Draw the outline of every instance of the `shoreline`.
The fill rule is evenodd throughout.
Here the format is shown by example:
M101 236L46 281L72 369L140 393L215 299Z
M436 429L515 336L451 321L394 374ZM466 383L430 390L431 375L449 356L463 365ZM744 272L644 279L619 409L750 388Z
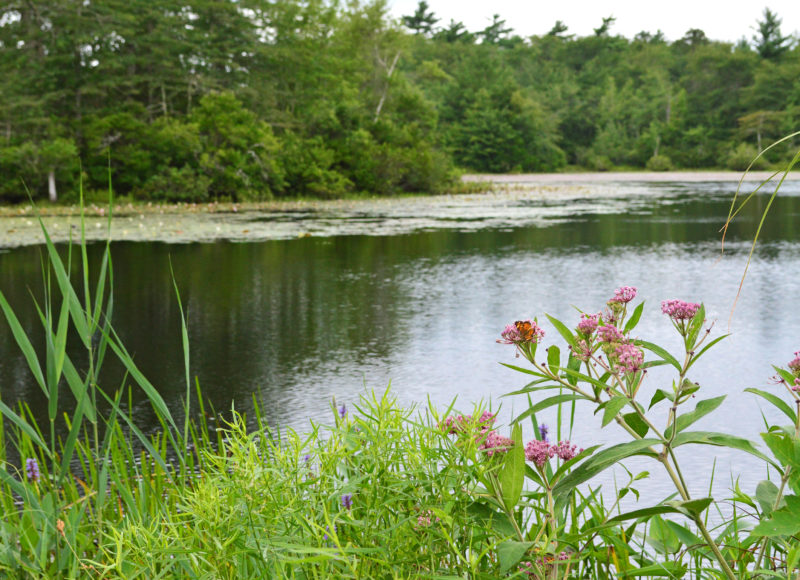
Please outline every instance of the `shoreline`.
M146 203L114 203L111 241L141 241L173 243L214 242L220 241L246 242L343 235L397 235L440 229L470 230L538 225L545 227L555 219L599 211L618 211L632 196L671 195L669 186L704 182L736 184L743 175L738 172L707 172L637 173L612 173L485 175L465 175L461 180L475 185L486 184L480 192L451 194L329 200L276 200L240 203L224 202L170 204ZM29 205L0 207L0 251L45 243L35 208ZM80 237L80 206L44 206L37 209L54 242L78 241ZM108 236L107 207L91 203L84 208L87 241L105 241ZM747 184L757 183L773 175L765 171L747 175ZM800 180L800 173L794 173L790 181ZM753 188L742 188L747 194Z

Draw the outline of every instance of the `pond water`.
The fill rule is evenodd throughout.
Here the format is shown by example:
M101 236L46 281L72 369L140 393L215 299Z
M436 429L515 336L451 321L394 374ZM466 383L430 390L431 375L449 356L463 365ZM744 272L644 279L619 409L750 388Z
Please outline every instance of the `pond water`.
M112 246L115 292L114 324L139 366L175 409L185 391L179 315L170 277L170 260L186 311L191 342L191 370L216 410L250 410L255 397L270 423L304 430L310 420L329 422L332 398L353 410L365 388L382 392L389 383L400 403L445 407L457 397L456 408L467 411L479 399L498 408L506 421L527 406L522 397L500 398L526 384L525 377L497 363L518 363L512 347L495 343L504 325L519 318L552 315L574 326L579 316L574 307L596 313L620 285L634 285L647 305L636 335L678 350L679 339L660 309L661 300L675 298L704 302L716 334L732 334L696 365L692 378L703 386L698 398L729 395L721 409L697 424L697 429L723 431L757 439L764 413L769 419L781 419L743 388L758 387L784 395L770 381L772 364L785 365L800 348L800 321L796 310L800 287L800 184L788 181L774 204L729 327L729 319L754 231L768 198L759 195L734 222L722 257L719 229L726 219L735 183L625 183L615 196L613 184L603 184L604 195L556 199L513 195L504 203L472 201L469 207L425 221L415 215L411 227L395 227L404 215L359 213L360 229L332 235L273 240L205 243L115 242ZM0 288L35 337L36 317L30 295L41 296L41 246L14 247L0 255ZM695 492L707 488L714 462L723 487L730 487L730 473L743 474L743 487L751 492L765 470L743 454L710 447L685 451L680 458L695 475ZM37 413L45 413L44 402L4 322L0 326L0 394L8 405L27 400ZM599 417L579 406L571 439L581 446L626 440L614 424L601 430ZM653 370L641 392L669 386L670 376ZM141 427L155 429L146 404L139 402L135 415ZM238 214L237 225L264 222L263 216ZM553 328L545 323L545 343L558 342ZM539 421L555 424L555 415L544 412ZM668 493L666 482L654 485L655 493ZM94 261L103 247L89 246ZM303 228L314 232L312 214Z

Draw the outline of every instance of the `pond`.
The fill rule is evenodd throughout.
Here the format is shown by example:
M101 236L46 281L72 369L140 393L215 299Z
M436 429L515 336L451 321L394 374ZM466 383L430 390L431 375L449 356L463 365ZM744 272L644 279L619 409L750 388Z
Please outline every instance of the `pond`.
M499 407L505 421L527 407L522 397L500 398L525 384L525 377L497 363L519 363L511 347L495 343L504 325L517 319L552 315L574 326L579 316L574 307L596 313L619 285L636 286L646 305L637 336L678 349L679 339L660 309L661 300L675 298L704 302L716 335L729 332L730 336L696 365L692 378L703 386L698 399L727 394L723 407L696 426L756 438L763 424L761 401L741 390L750 386L781 393L771 382L772 364L785 365L800 348L800 321L795 310L800 289L800 184L788 181L772 210L729 325L729 321L753 234L768 197L759 195L735 221L721 256L719 229L726 219L735 182L641 182L584 184L573 196L530 194L523 183L503 195L432 201L399 201L388 207L368 204L345 215L303 213L299 217L254 212L228 216L241 231L278 220L315 235L271 240L212 241L203 243L115 242L112 246L115 290L114 325L141 369L176 410L185 391L179 315L170 273L171 262L187 316L191 345L191 371L216 410L251 410L254 398L271 424L303 430L310 420L329 422L332 398L354 410L364 389L382 392L388 384L402 404L432 404L442 411L452 402L466 412L476 400ZM36 336L31 294L41 296L41 246L24 246L0 253L0 287L26 327ZM26 401L44 416L45 404L4 323L0 327L0 390L6 404ZM689 469L701 474L694 491L707 488L713 463L724 488L730 487L730 473L744 473L749 490L766 473L743 454L707 447L680 456ZM571 438L581 446L626 440L614 425L600 430L600 418L580 406ZM670 375L654 370L642 389L669 387ZM146 405L137 401L135 419L146 429L156 428ZM557 333L544 321L546 345L556 341ZM103 245L91 244L90 257L96 262ZM539 420L555 424L554 413L544 413Z

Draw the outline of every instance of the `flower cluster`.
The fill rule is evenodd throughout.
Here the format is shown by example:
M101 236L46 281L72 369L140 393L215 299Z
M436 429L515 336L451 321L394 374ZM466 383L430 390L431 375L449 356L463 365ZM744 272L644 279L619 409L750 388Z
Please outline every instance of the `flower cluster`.
M526 343L539 343L544 336L544 331L535 321L529 320L519 320L512 324L507 325L501 333L501 339L497 339L497 343L518 345Z
M439 517L435 517L432 510L426 510L420 514L417 519L417 522L414 527L418 530L429 527L435 522L439 522L441 521Z
M440 429L450 434L455 434L467 431L469 425L476 424L484 428L491 428L497 415L485 410L476 421L472 415L461 415L449 416L439 423Z
M628 343L622 343L615 349L616 361L616 367L623 372L632 374L642 370L643 360L643 352L638 348L632 344Z
M635 287L627 286L623 286L615 290L615 296L609 299L608 303L626 304L633 300L637 294L637 290Z
M532 440L526 445L525 450L526 460L534 463L537 467L542 468L550 458L557 456L564 461L569 461L584 450L579 448L567 440L559 441L556 445L552 444L546 440Z
M611 343L616 342L620 342L624 340L624 335L617 327L611 324L607 324L598 327L597 332L598 337L601 342Z
M701 306L698 304L676 299L666 300L662 302L662 312L667 315L675 321L682 320L689 320L693 318Z
M570 560L569 552L563 551L554 556L550 554L537 558L535 564L541 569L550 570L556 562ZM533 564L531 561L524 561L519 563L519 571L530 577L540 577Z
M513 440L500 434L492 429L497 415L485 410L477 419L471 415L461 415L449 416L439 423L439 428L445 433L457 435L472 435L478 445L478 449L487 451L487 455L491 457L496 453L505 452L514 444Z
M503 453L513 446L514 441L507 437L501 435L495 431L487 431L486 437L480 445L479 449L487 451L487 455L490 457L497 453Z
M800 378L795 378L793 386L791 388L792 391L796 392L800 392Z
M581 315L581 319L577 325L577 329L580 334L587 338L591 337L591 336L597 328L599 323L600 314L588 315L584 313Z
M34 458L27 458L25 463L26 465L26 471L27 477L29 481L38 482L40 478L40 472L37 460Z
M795 376L800 377L800 351L794 352L795 358L790 361L787 365L789 369Z
M352 494L348 493L347 494L343 494L341 497L341 503L343 508L347 510L351 510L352 508Z

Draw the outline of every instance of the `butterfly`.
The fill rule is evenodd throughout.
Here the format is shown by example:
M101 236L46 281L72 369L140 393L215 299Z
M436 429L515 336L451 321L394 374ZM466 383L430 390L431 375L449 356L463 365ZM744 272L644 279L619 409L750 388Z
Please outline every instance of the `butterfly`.
M531 321L527 320L528 321L515 321L515 325L518 332L522 340L528 342L534 341L536 337L534 327Z

